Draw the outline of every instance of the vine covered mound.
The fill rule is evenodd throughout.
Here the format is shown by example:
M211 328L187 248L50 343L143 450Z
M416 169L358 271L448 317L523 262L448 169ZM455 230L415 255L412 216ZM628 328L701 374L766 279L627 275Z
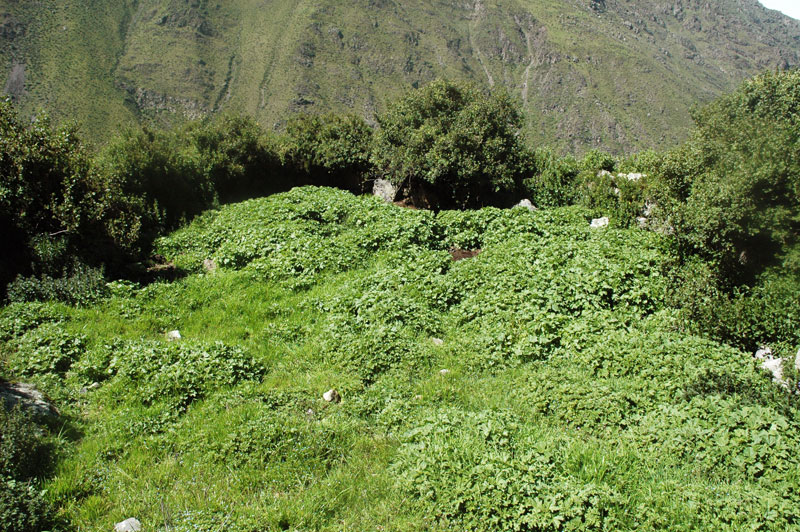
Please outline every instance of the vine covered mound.
M80 529L105 529L131 515L153 530L649 530L796 530L800 528L800 418L794 397L758 367L750 354L686 332L679 312L666 304L675 256L666 237L640 229L590 228L591 212L577 208L415 212L332 189L307 187L210 211L157 243L157 250L187 275L176 281L145 286L114 282L110 297L83 309L51 304L12 304L0 312L0 336L10 374L23 374L51 395L74 430L58 439L65 455L47 485L49 497L65 521ZM342 401L328 404L321 395L334 387ZM169 343L163 333L179 328L182 339ZM205 272L207 258L219 267Z

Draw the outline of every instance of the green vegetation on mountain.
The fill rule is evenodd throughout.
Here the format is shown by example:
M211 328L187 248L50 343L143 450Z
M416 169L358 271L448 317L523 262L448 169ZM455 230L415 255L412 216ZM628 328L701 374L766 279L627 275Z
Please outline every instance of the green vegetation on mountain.
M686 138L690 126L689 107L731 90L742 80L767 69L800 66L800 23L762 7L756 0L664 3L654 0L547 2L540 0L512 0L453 2L366 0L345 3L332 1L174 0L57 1L23 2L1 0L0 5L0 54L6 93L12 94L28 115L43 108L59 118L79 119L93 141L102 141L120 125L150 120L166 125L226 110L247 114L271 128L281 129L290 115L299 111L351 113L373 122L375 114L406 91L442 77L504 88L523 105L524 127L533 140L575 152L597 147L616 152L673 145Z
M96 153L86 150L72 127L55 127L43 119L26 126L9 103L0 106L0 223L17 241L21 258L3 257L9 300L0 310L0 392L11 382L30 381L59 407L59 417L37 416L20 408L0 410L0 530L105 530L132 515L152 530L520 530L541 531L658 530L800 530L800 269L797 261L800 203L799 74L791 70L760 75L695 113L696 129L685 143L667 152L647 151L621 159L597 150L561 159L548 149L529 149L508 94L442 80L410 92L378 114L376 131L355 115L297 116L280 136L263 131L250 119L227 114L161 131L148 127L125 131ZM410 209L340 189L362 190L376 177L437 187L440 197L431 210ZM531 197L539 207L501 208L510 190ZM494 205L473 210L442 207Z

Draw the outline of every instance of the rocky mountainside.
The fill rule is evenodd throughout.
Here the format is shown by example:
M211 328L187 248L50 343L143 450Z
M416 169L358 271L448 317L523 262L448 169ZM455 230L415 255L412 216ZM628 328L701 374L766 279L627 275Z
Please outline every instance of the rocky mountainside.
M800 22L763 8L756 0L635 0L463 0L459 1L327 0L42 0L36 1L0 0L0 48L7 91L27 114L43 108L58 118L77 118L92 138L99 140L121 125L149 119L168 123L226 110L250 113L268 128L280 128L291 112L349 111L371 120L387 100L438 77L472 80L487 86L505 86L522 102L532 139L575 152L596 146L617 152L673 144L684 137L690 124L689 109L735 87L742 79L764 70L800 66Z

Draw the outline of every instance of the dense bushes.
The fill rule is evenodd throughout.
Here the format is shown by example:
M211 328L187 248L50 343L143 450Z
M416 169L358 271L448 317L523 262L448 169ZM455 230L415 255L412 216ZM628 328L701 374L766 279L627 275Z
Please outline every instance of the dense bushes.
M355 193L363 192L366 177L372 167L370 160L373 131L362 118L354 115L343 115L329 114L320 116L304 114L300 114L289 120L286 129L286 134L280 147L283 160L292 170L302 176L299 181L310 184L332 186L349 190Z
M49 469L51 451L44 437L44 430L27 414L18 408L7 410L5 405L0 402L0 532L39 532L43 530L55 530L54 526L57 522L54 509L45 496L45 492L39 487L36 481Z
M722 276L733 282L751 279L765 267L790 253L796 243L800 224L800 128L800 71L763 74L746 82L736 91L695 112L696 130L691 140L684 146L669 153L656 166L656 172L670 194L663 201L672 203L668 211L678 238L686 247L712 262Z
M412 190L426 185L433 189L442 207L473 207L487 204L498 194L507 194L517 190L525 174L529 152L520 138L521 116L520 111L508 94L501 92L486 94L474 87L445 81L436 81L389 105L387 111L378 117L379 125L373 159L380 172L388 179Z

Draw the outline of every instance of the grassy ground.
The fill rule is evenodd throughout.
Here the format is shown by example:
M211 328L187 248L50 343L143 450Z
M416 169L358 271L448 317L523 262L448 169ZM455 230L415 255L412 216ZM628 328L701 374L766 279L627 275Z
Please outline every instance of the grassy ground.
M589 229L592 212L571 208L530 212L526 209L431 213L403 209L329 189L304 188L208 213L158 243L159 250L188 274L180 280L137 287L116 283L113 296L85 309L51 305L11 305L0 312L5 375L37 382L63 410L59 464L45 487L62 514L76 530L107 530L116 522L135 515L148 530L798 530L800 418L795 400L757 368L749 354L681 332L676 313L663 304L674 255L663 237L638 229ZM449 248L481 249L476 257L452 262ZM342 403L326 403L321 395L331 387L340 391ZM179 328L183 339L168 343L164 332ZM200 265L212 257L220 268L209 274Z

